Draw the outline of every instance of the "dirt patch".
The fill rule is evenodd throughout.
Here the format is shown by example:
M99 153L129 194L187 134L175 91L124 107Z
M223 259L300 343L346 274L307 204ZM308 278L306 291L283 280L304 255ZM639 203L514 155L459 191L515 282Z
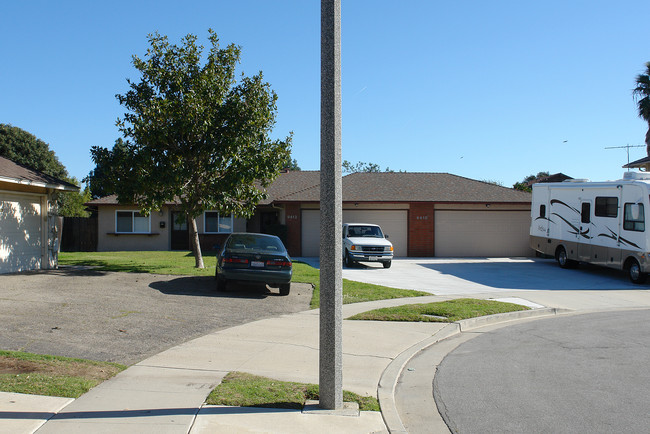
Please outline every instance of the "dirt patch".
M79 377L96 380L105 380L117 374L121 369L115 366L83 363L84 362L54 360L50 361L36 361L24 360L11 357L0 356L0 374L9 374L16 375L21 374L36 373L62 376Z

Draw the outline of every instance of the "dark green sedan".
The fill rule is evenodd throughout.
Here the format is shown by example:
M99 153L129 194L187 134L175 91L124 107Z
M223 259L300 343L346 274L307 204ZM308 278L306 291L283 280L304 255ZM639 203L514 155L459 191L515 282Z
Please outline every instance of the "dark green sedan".
M234 233L229 236L217 255L216 278L216 289L224 292L229 281L260 282L279 289L280 295L288 295L290 291L290 283L292 275L292 261L283 243L277 236L253 233Z

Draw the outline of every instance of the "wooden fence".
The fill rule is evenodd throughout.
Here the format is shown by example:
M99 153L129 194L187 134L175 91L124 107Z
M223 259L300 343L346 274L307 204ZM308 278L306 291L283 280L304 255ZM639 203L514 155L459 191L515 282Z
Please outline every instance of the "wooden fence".
M67 252L82 251L97 251L98 225L97 215L88 218L78 217L64 217L61 244L61 251Z

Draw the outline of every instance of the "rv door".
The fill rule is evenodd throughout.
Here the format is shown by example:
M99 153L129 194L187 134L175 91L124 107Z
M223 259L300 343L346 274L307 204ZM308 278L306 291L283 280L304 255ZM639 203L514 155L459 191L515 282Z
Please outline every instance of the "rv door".
M578 260L585 262L592 262L592 258L593 254L591 241L594 235L591 230L591 212L592 206L591 201L583 201L581 205L580 222L575 226L578 228L577 239Z

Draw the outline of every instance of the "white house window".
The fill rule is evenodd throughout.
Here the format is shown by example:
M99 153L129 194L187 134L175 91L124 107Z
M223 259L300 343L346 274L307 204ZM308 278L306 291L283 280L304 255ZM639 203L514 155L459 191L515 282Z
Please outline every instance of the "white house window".
M116 211L116 233L150 233L150 216L144 216L138 211Z
M232 215L221 216L218 212L208 211L204 213L204 228L205 233L231 233L233 230L233 220Z

